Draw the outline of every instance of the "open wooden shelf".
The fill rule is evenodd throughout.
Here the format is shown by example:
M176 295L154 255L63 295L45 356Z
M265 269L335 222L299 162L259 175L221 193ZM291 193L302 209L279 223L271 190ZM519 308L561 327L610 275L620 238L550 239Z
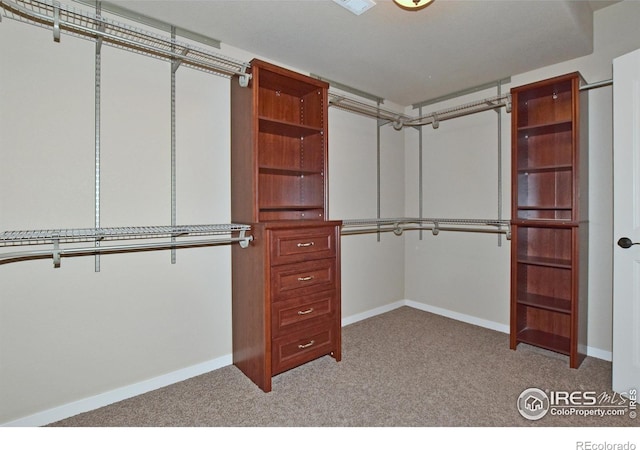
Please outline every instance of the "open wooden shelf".
M532 345L559 353L569 355L571 351L571 340L566 337L560 336L556 334L533 329L525 329L518 332L518 341L524 343Z
M302 124L265 117L259 117L259 132L283 136L298 138L321 133L323 132L322 127L310 126Z
M560 298L528 293L518 293L517 302L522 305L527 305L533 307L567 314L571 314L571 300Z
M587 161L586 130L579 128L585 123L587 106L579 89L582 79L577 72L512 89L512 238L511 261L511 332L510 345L513 350L522 342L569 355L571 368L577 368L585 356L586 342L586 303L587 227L584 222L587 217Z

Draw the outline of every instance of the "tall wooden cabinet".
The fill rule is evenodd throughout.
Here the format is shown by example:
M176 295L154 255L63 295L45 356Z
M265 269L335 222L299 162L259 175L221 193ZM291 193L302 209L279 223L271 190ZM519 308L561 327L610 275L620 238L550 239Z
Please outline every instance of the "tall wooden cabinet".
M583 82L579 72L565 75L512 89L512 238L511 261L511 320L510 345L513 350L522 342L568 355L570 368L577 368L586 355L587 321L588 204L587 95L578 89Z
M271 377L323 355L332 355L337 361L341 359L340 265L340 221L327 221L328 201L328 149L327 132L328 86L325 82L258 60L251 62L251 79L248 88L232 81L231 98L231 144L232 196L231 215L233 222L251 224L254 239L246 250L235 246L232 250L232 307L233 363L265 392L271 391Z

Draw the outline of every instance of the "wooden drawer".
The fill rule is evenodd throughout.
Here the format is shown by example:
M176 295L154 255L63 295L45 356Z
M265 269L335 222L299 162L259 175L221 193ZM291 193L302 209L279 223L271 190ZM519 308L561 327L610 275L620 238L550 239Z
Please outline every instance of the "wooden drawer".
M312 261L295 264L271 267L271 287L272 301L277 301L289 298L302 296L326 290L336 290L336 264L335 259L324 259L322 260Z
M333 225L323 227L315 227L295 229L289 229L273 230L270 242L271 248L271 265L277 265L318 259L322 259L336 256L336 229Z
M312 326L323 320L331 319L335 313L336 295L335 291L325 291L320 293L273 303L272 310L272 331L274 338L296 329Z
M323 326L316 327L287 335L273 340L272 347L272 373L276 374L287 370L332 352L335 346L334 337L334 328L332 323L328 322Z

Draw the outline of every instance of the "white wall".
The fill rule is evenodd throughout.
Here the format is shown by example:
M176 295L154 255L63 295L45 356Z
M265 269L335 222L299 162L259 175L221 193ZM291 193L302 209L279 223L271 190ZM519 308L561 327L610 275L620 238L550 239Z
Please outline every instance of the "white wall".
M426 305L429 309L460 318L471 316L481 323L506 331L504 327L509 322L509 259L510 243L503 235L478 233L440 232L437 236L426 230L420 239L418 232L407 233L405 240L406 261L405 294L407 299ZM436 130L430 125L422 128L423 140L423 217L435 218L474 219L498 219L498 169L499 165L498 140L498 116L502 121L502 219L509 219L509 161L510 145L506 131L510 125L510 116L502 110L499 115L494 110L441 122ZM406 204L407 216L417 216L419 212L419 136L417 131L407 130L406 139L407 151ZM498 95L496 88L461 97L423 108L423 114ZM412 110L411 115L419 115L419 110Z
M171 265L169 251L102 256L100 273L95 273L93 257L63 258L60 269L53 269L51 259L0 265L0 423L6 423L171 373L197 367L200 371L231 363L230 247L177 250L177 264ZM3 19L0 34L0 230L93 227L94 124L93 119L93 43L65 36L55 44L49 31ZM437 236L410 232L398 238L394 234L346 236L342 239L343 321L408 299L430 308L474 318L497 327L508 325L509 242L496 236L444 232ZM170 223L169 106L169 64L103 47L102 225L166 225ZM178 70L178 223L227 223L229 219L229 80L183 68ZM497 114L489 112L441 124L438 130L425 129L425 216L495 217L497 210ZM611 94L607 87L591 94L591 199L592 261L589 346L607 352L611 347L611 275L609 270L611 258ZM330 217L340 219L376 217L376 121L331 108L329 120L330 164ZM581 70L589 81L611 78L611 60L640 43L640 32L636 27L640 3L626 1L595 13L596 40L594 55L512 78L512 86L575 70ZM381 129L381 217L417 215L416 130L397 132L387 125ZM505 219L509 210L509 118L503 113L503 199ZM224 54L249 61L255 55L223 46Z
M509 318L509 242L503 241L503 248L497 247L495 237L480 235L441 235L429 236L420 241L412 237L406 237L406 297L430 309L454 316L466 316L497 329L508 330ZM497 187L486 181L496 181L496 153L497 137L491 138L498 128L495 113L481 113L476 116L442 123L437 131L425 126L424 165L425 174L424 201L424 216L483 217L495 218L497 213L492 208L497 201ZM589 323L588 338L589 354L606 359L611 357L612 340L612 250L614 243L612 226L612 90L610 86L589 91L589 223L590 230L589 251ZM612 79L612 59L640 46L640 2L625 1L595 12L594 20L594 51L591 55L523 74L512 74L511 84L503 87L503 92L512 87L579 70L589 83ZM407 133L407 213L412 216L417 208L417 137ZM510 217L510 132L509 115L503 114L503 192L504 218ZM459 104L497 94L495 90L458 98L454 101ZM423 113L445 109L450 102L431 106Z
M184 374L193 375L231 363L231 299L230 246L177 250L177 263L172 265L169 251L101 256L99 273L94 272L94 257L63 257L59 270L48 259L0 265L0 423L36 424L144 390ZM94 227L94 43L65 35L55 44L50 31L4 19L0 29L0 231ZM101 91L101 226L170 225L170 67L166 62L103 46ZM230 223L230 80L181 67L177 72L177 224ZM335 218L367 218L376 216L376 121L330 110L330 217ZM343 317L355 316L403 298L403 240L385 238L383 242L355 236L343 241ZM400 215L404 209L403 134L382 129L384 144L382 177L385 189L381 202L384 214ZM246 61L258 56L228 46L217 52Z
M50 259L3 265L0 269L2 292L0 327L2 362L0 369L0 423L229 354L231 343L230 314L230 248L222 247L179 251L178 264L172 265L168 251L102 256L100 273L95 273L93 257L63 258L61 269L54 269ZM0 184L1 230L94 227L94 108L93 43L63 35L61 44L54 43L50 32L5 19L0 27L2 103L1 137L2 173ZM102 61L101 226L170 225L170 74L167 63L104 46ZM177 75L178 151L178 223L228 223L230 214L229 189L229 80L181 69Z
M373 219L378 215L377 191L377 120L332 108L329 113L330 165L330 217L338 219ZM342 237L342 318L355 316L369 310L382 307L393 301L403 298L404 286L404 253L402 240L392 234L381 234L379 242L376 234L346 235ZM399 217L403 215L404 203L404 186L402 182L404 167L404 136L388 125L380 128L380 217Z

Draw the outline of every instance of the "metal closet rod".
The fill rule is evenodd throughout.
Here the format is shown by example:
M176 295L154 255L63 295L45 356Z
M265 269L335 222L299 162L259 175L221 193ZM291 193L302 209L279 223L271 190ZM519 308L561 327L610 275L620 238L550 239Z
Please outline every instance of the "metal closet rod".
M6 17L40 26L52 28L54 40L59 42L61 32L69 33L82 38L93 39L101 38L105 44L162 59L176 60L183 64L199 70L229 77L239 75L240 83L246 87L251 76L247 71L249 64L221 55L178 42L173 39L87 13L54 2L35 0L0 0L0 5L3 9Z
M48 257L52 257L54 261L54 267L60 267L60 256L79 256L154 250L201 247L233 243L238 242L242 248L246 248L254 237L247 234L251 229L250 225L238 224L215 224L213 225L194 225L171 227L166 226L152 227L129 227L89 229L70 229L11 231L0 233L0 247L8 247L47 244L52 245L53 249L41 250L30 250L0 254L0 264ZM95 247L63 248L59 244L83 242L121 241L138 239L179 238L187 238L225 235L225 237L202 239L190 239L179 242L176 241L128 244L121 244Z
M351 97L329 91L328 97L329 105L336 108L370 117L375 118L393 123L402 122L413 119L409 116L383 108L378 105L372 105L355 99Z
M435 128L438 128L439 122L485 111L499 109L497 108L505 107L507 113L511 112L511 94L502 94L450 108L428 113L403 124L405 126L422 126L430 124Z
M392 123L395 130L400 130L405 127L416 127L431 124L434 128L438 128L440 122L484 111L505 107L507 112L511 112L511 98L510 94L505 94L487 98L461 105L422 115L418 117L411 117L406 115L381 108L378 106L365 103L346 96L329 92L329 104L334 107Z
M442 231L476 232L505 234L508 240L511 238L511 226L510 221L506 220L482 219L458 219L436 218L385 218L381 219L365 219L343 220L341 235L361 234L383 232L393 232L397 235L401 235L404 231L415 230L430 230L435 235Z

